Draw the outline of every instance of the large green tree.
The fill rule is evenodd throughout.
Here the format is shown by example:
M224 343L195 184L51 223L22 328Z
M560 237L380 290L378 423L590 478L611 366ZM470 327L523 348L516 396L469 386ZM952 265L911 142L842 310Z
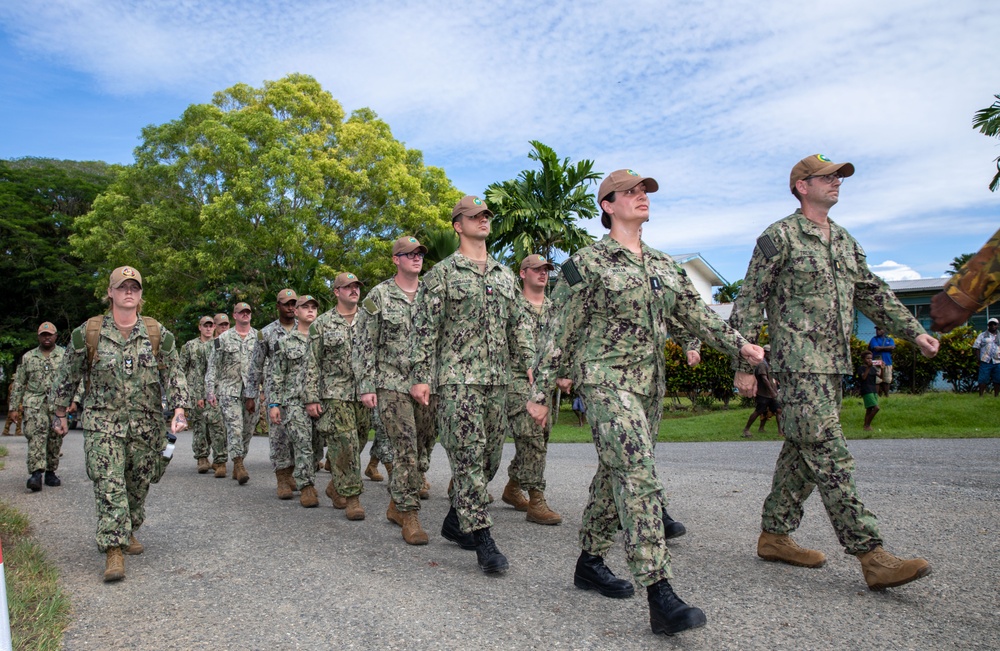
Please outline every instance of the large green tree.
M575 223L579 220L597 217L597 210L594 196L588 186L600 180L600 174L593 171L593 160L583 160L573 165L568 158L560 160L553 149L537 141L530 141L533 148L527 158L540 163L540 169L523 170L516 179L490 184L485 192L486 201L496 216L488 244L492 254L515 265L528 255L538 253L551 260L555 250L570 254L593 242L594 238Z
M75 221L89 210L96 197L113 182L116 169L102 162L84 162L31 158L0 160L0 276L4 281L0 296L0 359L9 362L30 347L37 345L36 332L41 321L52 321L60 330L60 341L65 341L71 328L103 309L92 290L97 271L94 265L76 256L67 242ZM4 363L9 376L10 364Z
M460 196L441 169L425 166L421 154L393 138L389 126L369 109L359 109L347 118L340 104L310 76L294 74L256 88L242 83L215 94L211 103L191 105L177 120L144 128L134 164L127 167L114 185L95 202L93 211L80 220L72 244L81 255L105 271L121 264L134 264L146 278L146 312L165 320L180 320L179 329L185 334L198 314L225 309L240 299L266 308L255 315L262 321L272 318L273 293L286 286L319 296L329 308L332 279L343 270L353 271L369 286L392 274L390 242L404 233L421 234L447 226L450 209Z
M973 119L973 128L980 130L980 132L989 137L1000 137L1000 95L994 95L995 99L994 103L988 107L976 112ZM997 171L988 188L992 191L996 191L1000 185L1000 156L994 160L997 166Z

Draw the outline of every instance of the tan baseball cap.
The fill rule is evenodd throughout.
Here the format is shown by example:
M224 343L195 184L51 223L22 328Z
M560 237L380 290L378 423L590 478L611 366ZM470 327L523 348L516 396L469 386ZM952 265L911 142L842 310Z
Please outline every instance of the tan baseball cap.
M233 312L234 314L239 313L246 310L252 312L252 308L248 303L244 302L240 302L235 305Z
M458 202L453 209L452 216L453 222L457 221L461 216L473 217L483 212L487 212L491 218L495 216L483 200L475 196L467 195Z
M640 183L645 183L647 193L652 193L658 191L658 184L655 179L648 177L643 177L630 169L621 169L613 172L606 177L600 185L597 197L599 202L613 192L628 190L634 187Z
M524 258L520 264L519 270L534 269L544 267L551 271L554 270L554 265L548 261L542 256L538 254L533 254Z
M794 189L796 182L812 176L822 176L836 173L845 178L854 175L855 169L852 163L834 163L824 155L816 154L805 158L800 161L792 168L790 176L790 188Z
M296 303L296 307L301 307L307 303L312 302L316 304L317 308L319 307L319 302L316 298L311 295L304 295L297 298Z
M47 333L56 334L57 330L56 326L50 322L44 322L38 327L37 334Z
M199 319L199 327L206 324L207 323L215 323L213 317L209 316L204 316Z
M219 313L214 316L213 320L216 325L224 324L229 324L229 319L227 315L223 313Z
M418 250L424 253L427 253L427 248L420 243L415 237L407 236L402 236L395 241L392 248L392 255L394 256Z
M298 297L295 291L291 289L287 288L278 292L276 299L278 303L286 303L290 301L295 301Z
M355 283L363 284L353 273L343 272L336 277L333 286L333 290L350 284Z
M127 280L135 280L142 288L142 278L140 272L133 267L127 266L117 267L111 274L110 277L109 287L115 289L122 285Z

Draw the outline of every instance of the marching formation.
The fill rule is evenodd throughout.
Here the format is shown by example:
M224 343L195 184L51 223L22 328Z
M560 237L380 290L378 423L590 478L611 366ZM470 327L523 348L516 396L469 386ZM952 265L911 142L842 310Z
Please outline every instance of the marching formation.
M600 185L598 197L607 236L563 261L551 294L546 293L556 265L539 255L528 255L515 273L488 255L486 244L494 215L480 197L464 196L451 212L459 250L421 276L426 248L413 236L398 237L390 249L396 273L364 294L361 280L342 272L331 285L335 303L323 313L321 299L286 288L276 294L277 319L257 331L249 303L236 303L231 314L200 317L197 338L178 346L169 330L141 313L143 280L139 270L126 265L111 272L107 292L108 311L73 330L67 350L55 345L56 326L47 322L38 327L39 347L25 354L15 379L11 405L23 405L30 491L61 484L56 472L68 411L82 409L86 466L97 504L97 547L106 557L105 582L125 578L124 554L140 554L145 497L170 460L164 454L169 434L190 428L197 472L232 479L235 490L251 481L244 463L257 420L266 417L277 498L318 507L317 471L323 467L332 474L323 494L351 521L365 520L362 474L380 481L379 462L387 469L390 502L386 515L410 546L429 543L419 512L431 489L425 476L438 438L449 459L448 511L440 536L474 553L484 574L501 573L511 565L494 533L487 487L499 470L504 437L512 436L516 452L500 499L539 525L559 525L563 518L546 503L545 469L552 398L557 389L576 392L592 432L598 463L583 513L574 585L611 598L633 597L633 582L615 576L603 561L620 533L633 580L646 589L652 631L669 635L706 624L706 614L674 593L667 540L686 532L670 515L654 455L668 378L663 351L668 338L686 338L689 364L697 364L702 340L734 357L735 385L745 397L758 393L754 368L765 359L757 338L767 325L770 368L783 394L777 422L785 440L763 510L757 553L763 559L816 569L825 563L824 553L799 547L790 536L800 523L805 499L817 488L845 552L859 557L863 576L871 590L901 585L930 573L927 561L898 559L884 549L875 516L861 502L854 482L853 461L839 425L842 374L851 372L849 340L855 307L933 357L939 345L868 268L862 247L827 215L854 166L817 155L805 158L792 169L789 185L801 208L767 228L758 240L730 322L708 309L678 264L640 239L658 182L629 170L614 171ZM373 426L376 433L369 465L363 469L360 455ZM164 428L164 405L172 417Z

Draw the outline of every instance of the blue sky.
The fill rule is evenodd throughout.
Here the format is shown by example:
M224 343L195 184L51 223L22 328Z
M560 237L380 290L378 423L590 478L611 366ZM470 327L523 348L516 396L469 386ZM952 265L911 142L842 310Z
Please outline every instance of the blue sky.
M189 104L209 101L212 93L242 81L256 86L294 71L313 75L348 110L369 106L390 124L396 137L442 168L462 191L479 195L490 182L511 178L528 165L529 140L538 139L574 160L592 158L602 173L628 166L660 181L644 236L652 246L674 253L698 251L729 281L743 277L755 238L768 225L797 207L787 188L788 171L799 158L815 153L856 164L857 173L846 182L831 216L851 231L867 251L870 266L887 279L941 276L955 255L976 250L1000 226L1000 194L987 191L1000 145L970 128L973 112L990 104L1000 89L995 43L1000 30L1000 4L984 2L901 1L816 3L706 2L467 2L197 1L53 0L0 4L0 158L33 156L129 163L143 126L176 119ZM605 232L596 221L585 225L597 236Z

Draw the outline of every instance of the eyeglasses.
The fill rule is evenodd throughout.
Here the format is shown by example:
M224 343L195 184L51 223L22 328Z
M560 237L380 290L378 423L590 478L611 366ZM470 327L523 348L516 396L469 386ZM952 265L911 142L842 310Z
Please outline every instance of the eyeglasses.
M398 256L413 260L414 259L424 259L425 253L418 251L411 251L413 252L403 253L397 254Z
M814 179L820 180L829 185L831 185L837 182L842 183L845 177L838 174L826 174L828 175L812 176L807 177L804 180L808 181Z

